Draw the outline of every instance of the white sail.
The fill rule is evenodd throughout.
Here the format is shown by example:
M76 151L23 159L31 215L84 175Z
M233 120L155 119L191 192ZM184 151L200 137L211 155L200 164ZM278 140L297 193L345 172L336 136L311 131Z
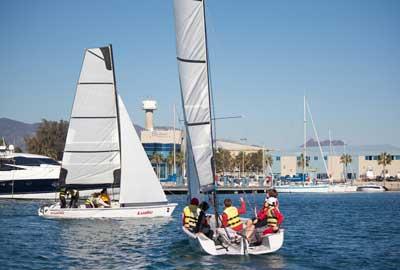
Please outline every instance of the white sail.
M65 182L68 185L110 184L114 182L114 175L118 175L117 170L120 170L120 150L118 130L115 83L111 51L110 47L85 49L84 59L78 83L71 116L62 163L62 168L67 171Z
M199 198L200 198L200 185L198 177L196 170L194 158L190 141L190 137L186 136L187 140L186 145L186 171L188 182L188 197L189 199L194 197Z
M185 121L191 146L191 152L193 155L194 165L193 172L195 172L200 185L201 191L206 191L213 187L214 184L212 166L213 149L212 144L211 124L210 95L208 79L208 72L206 46L206 38L203 1L174 0L177 55L182 98Z
M167 200L160 183L156 175L146 154L139 138L135 130L128 113L121 98L118 96L118 101L121 132L121 178L120 197L119 201L121 205L126 206L130 205L155 204L163 204L167 203Z

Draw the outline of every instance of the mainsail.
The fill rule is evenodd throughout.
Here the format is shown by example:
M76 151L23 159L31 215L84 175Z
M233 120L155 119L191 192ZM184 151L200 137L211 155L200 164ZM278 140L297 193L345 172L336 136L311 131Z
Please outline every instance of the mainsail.
M62 163L62 167L66 172L65 184L76 186L86 186L102 184L112 184L119 176L119 170L121 166L120 155L120 144L118 122L117 100L115 86L111 47L86 49L72 110Z
M190 193L193 197L198 191L205 192L210 191L214 186L214 181L212 165L213 154L211 120L210 95L208 72L205 23L204 12L204 5L203 1L195 0L175 0L174 5L177 55L181 92L185 122L187 133L187 142L188 150L187 167L189 182Z

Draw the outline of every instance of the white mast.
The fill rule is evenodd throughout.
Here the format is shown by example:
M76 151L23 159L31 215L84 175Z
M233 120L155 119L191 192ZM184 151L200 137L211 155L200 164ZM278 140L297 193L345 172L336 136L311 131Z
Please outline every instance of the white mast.
M176 129L176 108L174 103L173 105L173 174L176 175L176 145L175 141L176 135L175 131Z
M306 137L307 120L306 117L306 97L304 94L303 115L304 124L303 128L304 132L304 137L303 154L303 175L302 180L303 178L303 184L304 184L306 172L307 157L306 154L306 142L307 144Z
M327 166L322 149L319 138L316 128L314 124L313 118L308 104L307 102L307 107L310 117L312 125L314 132L314 133L316 137L320 152L322 158L326 173L328 174L328 178L331 183L331 179L329 175Z

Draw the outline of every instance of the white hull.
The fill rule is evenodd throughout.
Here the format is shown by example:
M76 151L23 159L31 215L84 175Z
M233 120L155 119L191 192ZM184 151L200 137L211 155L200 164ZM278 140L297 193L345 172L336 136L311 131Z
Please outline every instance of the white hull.
M329 186L329 192L339 193L356 192L357 190L357 186L353 185L339 184L334 184Z
M275 186L274 188L280 193L326 193L330 191L330 189L329 185L284 185L280 186Z
M59 198L59 192L48 192L46 193L37 193L15 194L8 194L0 195L0 199L16 199L37 200L55 200ZM92 190L81 190L79 191L80 195L80 198L83 199L87 198L92 194L96 192L100 192L101 189L94 189ZM115 195L113 196L111 191L111 196L113 200L118 200L119 198L119 188L115 188L117 189L114 189Z
M165 217L170 217L172 213L177 205L176 203L169 203L164 205L132 207L121 207L117 204L110 208L85 208L84 206L80 206L80 208L60 208L58 204L50 206L41 207L38 211L39 216L46 218L55 219L75 219L98 218L142 218Z
M377 185L372 185L366 185L358 186L357 189L358 192L384 192L386 191L385 187Z
M249 245L248 241L244 238L240 237L233 240L233 237L229 238L226 233L225 229L219 227L216 231L214 227L213 229L216 235L214 236L214 240L210 239L202 233L195 234L191 232L184 227L181 228L187 236L191 245L210 255L258 255L276 252L278 250L282 247L284 239L284 230L282 229L277 233L268 235L263 237L261 245L253 246ZM220 239L217 243L215 239Z

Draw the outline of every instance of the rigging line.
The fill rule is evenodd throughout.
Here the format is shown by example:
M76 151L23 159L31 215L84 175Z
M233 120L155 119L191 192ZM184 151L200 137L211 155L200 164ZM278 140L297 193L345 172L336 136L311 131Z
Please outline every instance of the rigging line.
M310 107L307 101L306 103L307 111L308 111L312 125L317 141L323 162L326 172L327 175L330 182L332 181L330 176L329 175L329 174L326 162L324 158L324 156L320 142L318 134L315 126L311 112ZM307 158L305 156L306 161L304 162L307 162Z

